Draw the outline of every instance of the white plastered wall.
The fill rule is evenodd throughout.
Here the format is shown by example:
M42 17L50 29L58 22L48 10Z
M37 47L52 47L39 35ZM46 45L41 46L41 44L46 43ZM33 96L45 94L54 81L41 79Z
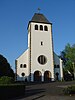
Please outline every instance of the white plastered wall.
M23 80L25 80L26 77L28 81L29 79L29 63L27 62L29 62L28 58L29 60L28 55L28 48L20 57L16 59L16 66L17 78L18 81ZM22 63L23 65L26 64L26 68L20 68L20 66ZM23 78L22 73L25 73L25 76Z
M51 76L52 80L54 77L54 73L53 58L53 50L52 46L53 48L52 43L52 37L51 28L51 24L46 24L38 23L33 23L32 21L31 26L31 75L32 73L31 81L35 80L33 79L33 75L35 71L39 70L42 74L42 76L44 72L48 70L49 71L51 72ZM41 55L42 55L46 56L47 60L47 63L44 65L39 64L37 59L39 59L37 58ZM34 29L34 26L37 24L38 26L42 25L44 28L45 24L48 28L48 31L40 31L39 29L37 30ZM43 46L41 46L41 40L43 42Z
M63 64L62 64L62 60L54 53L54 63L55 65L59 65L59 68L56 68L54 70L55 75L58 72L59 74L58 78L59 78L59 80L62 80L63 77ZM55 76L56 76L56 75Z

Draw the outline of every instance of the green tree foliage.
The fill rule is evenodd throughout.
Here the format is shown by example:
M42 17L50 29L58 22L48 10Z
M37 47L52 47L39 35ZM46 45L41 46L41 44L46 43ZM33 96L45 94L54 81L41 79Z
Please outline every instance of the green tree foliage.
M66 80L71 79L75 79L75 43L74 45L70 45L69 42L65 47L65 48L61 53L61 59L63 60L64 68L63 72L64 70L64 79L68 79Z
M11 77L6 76L2 76L0 79L0 84L10 84L14 82L13 78Z
M5 76L13 77L13 79L15 75L14 74L13 69L12 71L11 67L6 58L1 55L0 56L0 77Z
M69 42L65 47L65 48L61 53L61 57L63 61L64 65L64 70L65 72L69 71L73 76L74 74L74 70L73 66L74 68L73 64L75 64L75 43L74 45L70 45Z
M72 45L72 46L69 44L67 44L65 48L65 50L64 50L66 55L64 56L71 62L75 62L75 45Z

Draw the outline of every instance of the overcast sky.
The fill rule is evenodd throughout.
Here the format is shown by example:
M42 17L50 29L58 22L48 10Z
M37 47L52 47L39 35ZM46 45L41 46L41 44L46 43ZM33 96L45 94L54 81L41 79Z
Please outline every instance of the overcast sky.
M40 9L40 13L44 14L47 19L52 23L53 39L54 45L54 49L55 53L60 54L60 51L62 51L67 43L70 43L71 45L75 43L75 0L0 0L0 54L1 54L5 57L6 57L8 61L11 65L14 70L15 68L15 59L21 55L27 48L28 42L27 43L28 39L27 39L28 34L27 27L28 23L31 19L33 17L34 13L38 13L38 6L41 10Z

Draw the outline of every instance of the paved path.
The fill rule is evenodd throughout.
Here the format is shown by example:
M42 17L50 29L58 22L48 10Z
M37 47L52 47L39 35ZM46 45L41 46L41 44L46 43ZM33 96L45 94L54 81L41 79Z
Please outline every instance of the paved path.
M43 83L31 85L27 85L26 87L26 91L25 96L14 99L15 100L75 100L75 96L65 96L63 93L63 88L70 85L75 84L75 82L53 82L51 83Z

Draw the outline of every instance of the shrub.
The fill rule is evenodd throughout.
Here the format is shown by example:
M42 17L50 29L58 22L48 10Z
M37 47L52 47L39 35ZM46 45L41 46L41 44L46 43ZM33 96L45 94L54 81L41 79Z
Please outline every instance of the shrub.
M13 79L13 78L6 76L2 76L0 79L0 84L10 84L14 82Z
M63 90L65 94L75 94L75 85L71 86L69 86Z

